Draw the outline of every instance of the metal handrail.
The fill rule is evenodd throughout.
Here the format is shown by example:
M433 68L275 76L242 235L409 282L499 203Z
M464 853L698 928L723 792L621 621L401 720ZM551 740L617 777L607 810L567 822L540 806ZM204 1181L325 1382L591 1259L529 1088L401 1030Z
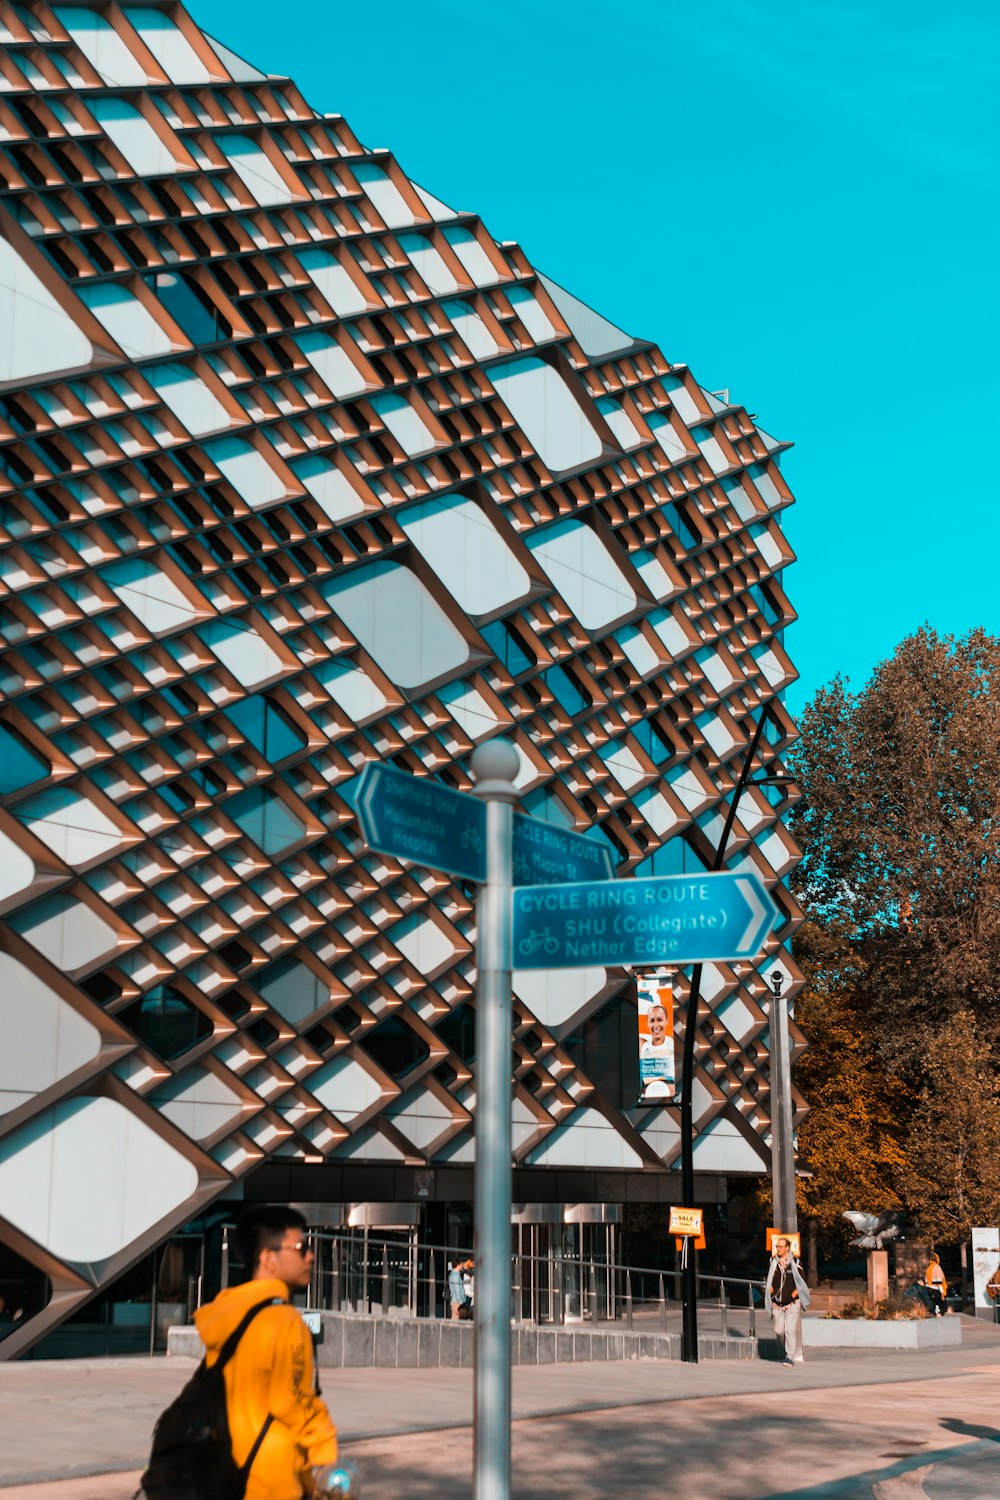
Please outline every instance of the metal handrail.
M412 1317L450 1317L447 1277L452 1264L470 1258L471 1250L416 1240L415 1236L396 1241L348 1232L312 1231L316 1254L309 1303L318 1309L373 1312ZM623 1323L629 1328L667 1330L669 1303L680 1309L680 1301L667 1297L668 1282L677 1272L561 1253L534 1255L514 1250L511 1255L512 1317L516 1322L538 1325L572 1322ZM721 1274L698 1275L699 1300L707 1313L714 1304L720 1333L756 1336L755 1288L762 1292L764 1282Z

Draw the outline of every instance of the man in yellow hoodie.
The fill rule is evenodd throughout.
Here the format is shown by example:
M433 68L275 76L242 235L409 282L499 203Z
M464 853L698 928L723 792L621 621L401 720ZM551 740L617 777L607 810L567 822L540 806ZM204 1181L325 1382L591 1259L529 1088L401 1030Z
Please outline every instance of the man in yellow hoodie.
M337 1434L324 1402L316 1392L311 1334L288 1299L294 1291L309 1287L313 1260L302 1215L288 1207L261 1205L245 1211L236 1228L236 1246L251 1279L225 1291L194 1315L211 1366L224 1342L250 1308L273 1297L282 1301L266 1308L251 1321L224 1373L233 1454L238 1465L245 1462L266 1423L270 1421L249 1474L245 1500L301 1500L313 1492L313 1470L337 1462Z

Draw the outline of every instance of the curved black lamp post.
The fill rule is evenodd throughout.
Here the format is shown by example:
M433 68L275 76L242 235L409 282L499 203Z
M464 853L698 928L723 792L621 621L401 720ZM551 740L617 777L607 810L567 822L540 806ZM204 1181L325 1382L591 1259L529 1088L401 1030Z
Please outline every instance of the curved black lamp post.
M680 1100L682 1200L685 1207L694 1207L694 1166L693 1095L695 1036L703 965L693 965L685 1021ZM697 1278L694 1252L690 1248L682 1266L681 1280L682 1296L682 1327L681 1360L690 1363L698 1363L697 1310ZM713 874L723 868L726 850L740 799L751 779L752 765L762 737L764 724L772 712L769 704L762 711L746 754L741 772L733 792L723 829L710 869ZM759 777L759 784L777 784L794 780L789 776Z

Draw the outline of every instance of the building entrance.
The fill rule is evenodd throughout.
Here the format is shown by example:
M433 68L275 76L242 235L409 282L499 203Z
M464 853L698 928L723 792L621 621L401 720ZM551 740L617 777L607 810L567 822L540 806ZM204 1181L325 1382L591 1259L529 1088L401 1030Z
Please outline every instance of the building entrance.
M616 1282L617 1238L622 1209L617 1204L537 1204L515 1205L511 1219L514 1257L514 1304L516 1317L535 1322L554 1322L614 1318L618 1291Z

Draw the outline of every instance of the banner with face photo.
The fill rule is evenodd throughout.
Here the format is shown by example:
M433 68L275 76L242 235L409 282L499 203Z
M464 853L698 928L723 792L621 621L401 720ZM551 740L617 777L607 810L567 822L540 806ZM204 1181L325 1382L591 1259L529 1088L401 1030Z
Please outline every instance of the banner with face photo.
M640 1071L640 1102L670 1099L676 1094L676 1085L672 975L669 971L660 970L637 974L639 1067Z

